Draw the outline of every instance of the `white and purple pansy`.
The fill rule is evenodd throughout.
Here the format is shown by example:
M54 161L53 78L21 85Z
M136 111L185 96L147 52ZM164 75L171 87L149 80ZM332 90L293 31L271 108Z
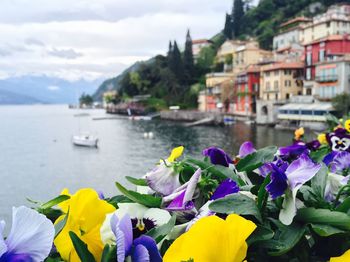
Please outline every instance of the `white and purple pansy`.
M256 152L256 148L255 150L253 143L249 141L244 142L240 147L239 152L239 153L238 157L240 158L244 158L246 156L255 152Z
M116 215L112 215L110 225L114 234L116 239L117 255L117 262L124 262L125 260L129 261L140 262L148 261L161 262L162 260L161 256L158 250L155 240L147 235L142 235L134 240L133 234L132 223L130 216L126 214L120 221Z
M326 138L328 143L333 151L350 151L350 134L348 134L346 129L340 128L338 128L333 132L326 134Z
M210 159L211 163L215 165L221 165L226 167L230 167L228 166L233 163L233 162L230 156L223 150L219 148L215 147L210 147L203 150L202 154Z
M171 203L165 208L170 211L185 211L194 209L194 205L193 201L197 187L197 185L200 179L201 175L201 169L197 169L197 170L192 176L189 181L184 184L175 190L172 194L167 196L163 198L163 203Z
M22 206L17 208L13 208L13 217L11 230L5 241L3 234L5 223L4 221L0 221L0 262L40 262L45 260L49 254L52 248L55 230L52 222L43 215L32 209Z
M350 153L346 151L336 152L333 151L332 153L326 156L326 162L328 162L328 165L331 171L331 172L338 173L342 173L345 171L349 171L350 167Z
M115 244L116 240L111 228L110 223L111 218L114 214L118 219L122 219L125 215L129 215L132 222L132 226L133 234L134 238L136 238L152 229L163 225L167 223L171 218L171 217L168 211L158 208L148 208L140 204L136 203L119 203L118 208L115 212L107 215L105 220L100 229L101 237L103 244Z
M280 212L279 218L282 223L286 225L291 224L296 213L296 197L297 193L301 186L311 179L321 169L321 165L313 162L308 155L302 154L298 159L293 161L288 167L284 164L279 167L271 162L271 182L266 186L266 190L269 192L270 196L274 199L280 196L285 195L283 203L283 207Z

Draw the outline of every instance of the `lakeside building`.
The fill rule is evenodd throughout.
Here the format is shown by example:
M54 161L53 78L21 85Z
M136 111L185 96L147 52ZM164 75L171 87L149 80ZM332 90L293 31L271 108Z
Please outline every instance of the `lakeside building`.
M254 116L256 112L256 102L259 97L260 73L260 65L250 65L247 69L238 74L234 83L234 108L233 113L237 115L248 116Z
M302 91L303 81L302 82L303 74L304 64L300 62L276 62L267 65L261 66L260 79L260 98L257 102L256 119L258 124L271 124L276 122L278 108L289 101L294 96L301 95Z
M207 39L194 39L196 40L192 40L192 48L193 56L195 60L197 59L199 55L201 50L206 47L209 47L212 43L212 41Z
M318 84L316 86L316 65L327 61L331 61L350 53L350 35L332 35L321 39L317 40L305 45L305 54L304 58L305 64L305 73L303 95L318 95L314 92L316 92ZM318 66L320 71L322 67L320 68L321 65Z
M279 32L274 36L273 41L273 48L276 52L280 52L280 50L284 50L290 48L291 46L296 44L301 46L302 45L301 40L301 36L303 29L303 27L312 23L312 19L304 17L296 17L280 25L279 30Z
M300 32L300 37L299 41L304 44L307 44L315 40L321 39L331 35L348 34L350 33L350 4L336 4L329 7L325 13L313 17L312 22L308 24L302 26L302 30Z
M318 63L316 65L316 72L314 93L314 97L320 100L324 100L329 101L337 95L343 93L350 93L350 53L345 55L339 55Z

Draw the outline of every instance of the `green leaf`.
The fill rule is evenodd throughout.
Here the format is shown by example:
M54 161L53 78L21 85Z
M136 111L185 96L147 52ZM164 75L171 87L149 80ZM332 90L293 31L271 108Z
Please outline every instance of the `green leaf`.
M119 195L112 197L108 199L106 199L107 202L112 205L116 208L120 208L118 206L119 203L132 203L132 201L130 199L123 195Z
M176 221L176 215L173 215L169 221L165 224L159 227L156 227L147 232L146 235L147 235L153 238L158 243L169 233L170 233L173 228L174 228Z
M218 213L229 214L234 213L240 215L251 215L255 217L261 222L262 220L260 212L254 200L244 195L238 193L236 194L232 194L220 199L216 200L209 205L209 209L213 211Z
M74 247L81 261L88 262L96 262L93 256L88 249L88 248L87 244L80 239L72 230L71 232L70 230L69 235L72 241Z
M311 187L316 195L320 197L320 199L324 199L324 195L327 181L328 175L328 168L323 164L322 163L322 167L318 172L311 180Z
M54 237L55 239L62 230L66 224L68 219L69 213L69 209L68 211L64 218L60 221L54 225L55 233Z
M274 235L274 232L269 228L262 226L257 226L257 227L247 240L248 247L249 246L257 242L266 241L272 239Z
M119 191L126 196L126 197L135 202L143 205L149 207L159 208L160 207L162 202L162 198L149 195L145 194L141 194L137 192L129 190L127 190L127 189L117 182L115 183Z
M222 166L218 165L214 165L210 163L191 158L188 158L183 161L192 164L193 164L199 167L203 170L206 170L215 176L220 179L224 179L229 178L233 180L239 184L240 185L241 184L237 176L234 171L227 167Z
M304 208L298 210L297 217L296 215L297 220L302 221L305 223L308 223L323 224L336 227L342 229L346 230L350 230L350 216L344 213L336 211L333 211L326 209Z
M350 208L350 196L344 199L344 201L334 210L337 211L347 213L348 213L348 212Z
M346 232L340 229L329 225L319 224L311 224L311 226L314 232L323 237L327 237L336 234L343 233Z
M253 153L248 155L242 159L237 163L236 167L239 172L244 172L242 171L250 172L263 165L264 163L272 161L276 152L277 152L277 147L275 146L270 146L261 149Z
M312 151L310 154L310 156L313 160L314 161L318 163L322 163L321 162L325 156L329 153L329 147L327 146L323 147L321 147L317 150L316 151Z
M288 252L296 245L297 245L300 240L304 235L305 230L305 226L301 226L297 224L290 224L292 225L281 227L279 228L279 232L275 234L276 238L273 239L265 242L261 243L261 247L262 246L269 249L268 254L272 256L279 256L284 254Z
M265 205L266 207L266 203L268 196L268 194L265 187L270 183L270 175L268 175L264 180L259 189L258 194L258 198L257 205L260 211L261 210L262 210Z
M43 209L47 209L57 205L58 204L71 198L69 197L71 196L65 195L61 195L43 204L38 208Z
M104 248L103 251L102 255L101 262L115 262L116 260L116 246L111 246L107 244Z
M144 179L143 178L137 179L130 176L125 176L126 179L131 183L138 186L148 186L147 181Z

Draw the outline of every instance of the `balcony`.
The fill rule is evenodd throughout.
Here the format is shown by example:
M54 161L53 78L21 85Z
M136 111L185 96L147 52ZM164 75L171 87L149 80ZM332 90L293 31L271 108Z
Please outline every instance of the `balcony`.
M338 75L323 75L321 76L316 76L315 79L317 82L325 83L323 82L337 82L338 80Z
M235 82L237 84L243 84L248 82L248 78L246 77L240 77L242 78L237 78Z

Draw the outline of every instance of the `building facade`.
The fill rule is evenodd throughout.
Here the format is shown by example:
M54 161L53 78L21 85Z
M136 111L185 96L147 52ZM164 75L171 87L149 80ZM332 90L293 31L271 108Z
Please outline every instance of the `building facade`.
M251 65L244 71L237 75L234 85L234 114L247 116L251 116L255 115L256 111L256 102L259 97L260 73L260 67L256 65Z
M207 39L195 39L197 40L192 40L192 48L194 59L197 59L199 55L201 50L206 47L209 47L212 43L212 41Z

